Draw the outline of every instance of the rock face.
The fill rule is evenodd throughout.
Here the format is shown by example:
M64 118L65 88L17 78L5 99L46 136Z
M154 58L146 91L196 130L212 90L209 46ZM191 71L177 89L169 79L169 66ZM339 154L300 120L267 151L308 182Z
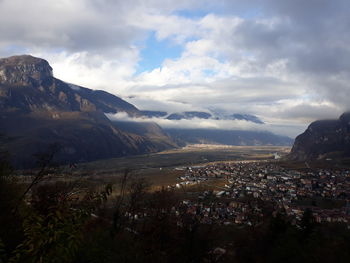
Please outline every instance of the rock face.
M350 112L342 114L338 120L321 120L311 123L305 132L297 137L289 156L290 159L300 161L320 159L350 157Z
M5 58L0 60L0 81L2 84L17 85L25 85L30 84L35 85L39 84L44 81L53 76L52 69L48 63L48 62L42 59L26 55L21 56L16 56Z
M149 129L147 134L129 132L121 129L119 124L111 122L104 113L126 112L131 116L141 116L140 112L136 107L117 97L104 91L93 90L66 83L53 77L52 69L46 60L26 55L0 59L0 131L7 139L4 145L11 155L14 165L19 168L35 166L35 159L34 154L47 151L52 144L57 144L60 150L56 155L56 161L63 163L89 161L106 158L151 152L177 146L160 128L155 135Z
M95 111L97 110L108 113L115 113L119 111L124 111L133 116L140 115L139 110L132 105L113 95L103 91L89 89L66 83L53 77L52 69L46 60L26 55L0 59L0 110L13 110L22 112L45 111Z

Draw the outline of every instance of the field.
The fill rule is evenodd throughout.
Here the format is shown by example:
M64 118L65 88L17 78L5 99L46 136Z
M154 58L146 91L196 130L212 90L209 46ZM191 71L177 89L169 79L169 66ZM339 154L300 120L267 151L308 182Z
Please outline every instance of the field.
M165 186L176 183L177 178L185 173L183 168L190 166L203 165L215 162L223 162L249 160L259 160L274 159L274 154L276 153L281 156L285 155L290 152L290 147L264 146L235 146L213 145L190 145L185 147L157 153L151 154L109 159L86 163L78 164L76 169L73 169L73 176L85 176L94 181L99 182L112 182L118 179L126 170L130 171L132 175L146 178L155 187Z

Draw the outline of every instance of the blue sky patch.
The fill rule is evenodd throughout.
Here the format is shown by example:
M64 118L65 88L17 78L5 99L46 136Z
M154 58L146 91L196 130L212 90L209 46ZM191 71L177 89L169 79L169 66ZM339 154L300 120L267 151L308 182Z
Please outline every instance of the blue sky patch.
M177 45L169 40L164 40L158 41L155 35L155 32L151 32L148 38L144 44L144 48L141 51L140 56L141 58L138 65L137 72L134 74L139 74L145 71L150 71L156 68L160 67L165 59L174 59L180 57L183 50L182 46Z
M207 77L214 77L217 73L217 72L211 69L206 69L202 70L202 73Z

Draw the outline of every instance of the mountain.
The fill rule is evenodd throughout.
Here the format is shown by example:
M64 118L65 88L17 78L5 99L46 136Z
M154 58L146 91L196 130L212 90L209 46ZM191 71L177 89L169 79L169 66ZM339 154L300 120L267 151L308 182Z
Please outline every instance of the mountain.
M300 161L320 159L350 157L350 112L342 114L338 120L319 120L311 123L304 133L298 136L295 140L293 147L289 156L290 160L296 160Z
M46 60L26 55L0 59L0 83L1 87L0 94L0 110L7 111L11 109L19 112L48 111L100 111L108 113L115 113L120 111L124 111L131 115L140 115L139 109L115 96L104 91L97 91L69 84L53 77L52 69Z
M168 113L163 111L156 111L145 110L141 111L142 116L149 118L159 118L164 117L168 115Z
M264 124L264 122L256 116L248 114L233 114L225 117L223 118L234 120L243 120L252 122L258 124Z
M142 114L136 107L113 95L103 91L94 90L66 83L54 77L51 66L46 60L26 55L0 59L0 134L6 135L6 141L4 145L9 151L15 166L19 168L35 166L35 159L33 155L39 152L45 152L53 144L59 144L60 151L55 155L57 161L63 163L89 161L98 159L151 152L177 146L161 129L152 135L152 130L148 130L147 134L129 132L118 126L124 126L110 121L104 113L126 112L131 116L141 116Z
M93 90L86 88L70 84L70 87L74 89L79 96L91 102L95 105L96 109L101 111L105 113L109 113L126 112L130 116L139 116L143 114L133 105L121 99L120 98L105 91L99 90Z
M195 118L204 119L208 119L212 117L213 116L209 113L205 112L192 111L188 111L188 112L177 113L173 113L169 115L166 119L171 120L191 119Z
M159 150L163 150L179 146L172 140L174 139L169 140L169 136L160 126L153 122L135 122L117 121L112 123L117 127L123 131L127 133L135 134L144 138L145 138L153 143L151 144Z
M173 137L173 138L178 144L183 145L190 143L218 144L232 145L249 146L271 145L286 146L292 145L293 141L290 137L276 135L269 132L248 131L234 130L225 130L203 129L165 129L166 132Z
M264 121L262 120L258 117L254 115L245 113L232 113L228 112L225 110L213 108L214 109L210 109L211 112L215 119L220 120L244 120L250 122L252 122L258 124L264 124Z
M189 120L195 118L204 119L227 120L243 120L251 122L258 124L264 124L264 122L256 116L255 115L247 114L236 113L232 114L212 113L199 111L190 111L173 113L169 113L162 111L157 111L143 110L145 111L141 111L142 116L149 118L164 118L170 120L180 120L184 119Z

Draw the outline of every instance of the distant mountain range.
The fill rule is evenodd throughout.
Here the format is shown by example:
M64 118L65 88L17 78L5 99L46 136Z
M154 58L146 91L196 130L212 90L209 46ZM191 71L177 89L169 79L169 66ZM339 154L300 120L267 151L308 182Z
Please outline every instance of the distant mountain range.
M168 115L168 113L163 111L156 111L145 110L141 111L142 116L149 118L160 118L164 117Z
M292 160L302 161L320 159L334 159L350 157L350 112L342 114L338 120L319 120L311 123L304 133L298 136L295 141L289 157Z
M162 111L155 111L145 110L140 112L142 115L148 118L161 118L171 120L180 120L187 119L187 120L196 118L200 119L204 119L227 120L243 120L251 122L258 124L264 124L264 122L256 116L249 114L242 114L238 113L230 114L217 114L208 112L196 111L188 111L184 112L170 113Z
M213 116L209 113L205 112L189 111L190 112L174 113L173 113L167 116L166 119L171 120L192 119L195 118L204 119L208 119L212 117Z
M161 118L172 120L191 119L195 118L208 119L245 120L259 124L263 124L262 120L253 115L243 114L216 114L208 112L192 111L176 113L171 113L160 111L141 111L133 105L110 93L99 90L93 90L61 81L53 76L52 69L48 62L43 59L25 55L0 59L0 132L1 146L9 151L14 166L20 168L35 167L36 159L35 154L46 152L52 144L58 145L59 150L55 156L55 160L60 163L82 162L121 156L154 152L175 147L189 143L203 142L236 145L287 145L291 143L291 139L264 132L240 131L227 131L199 129L195 130L178 129L165 131L160 126L153 122L136 122L114 121L106 117L107 113L111 114L124 112L134 119L145 117L150 118Z
M291 138L284 136L279 136L269 132L250 131L234 130L226 130L204 129L164 129L179 145L186 145L187 143L198 144L222 144L227 145L250 146L272 145L285 146L291 146L293 142Z

